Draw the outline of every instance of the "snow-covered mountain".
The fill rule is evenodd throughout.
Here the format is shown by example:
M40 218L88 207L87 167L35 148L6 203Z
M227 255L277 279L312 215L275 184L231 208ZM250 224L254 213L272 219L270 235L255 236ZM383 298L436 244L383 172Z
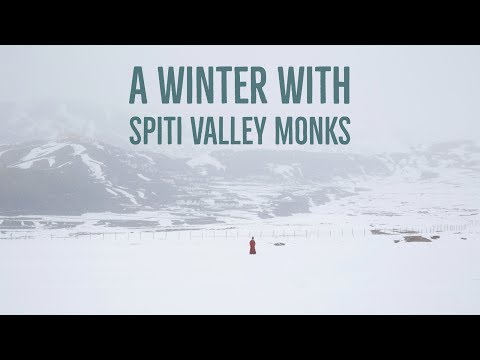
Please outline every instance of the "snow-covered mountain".
M367 189L358 188L358 184L368 182L374 186L375 180L392 177L392 181L454 181L455 176L471 176L477 179L480 173L480 147L470 142L437 144L432 146L414 149L409 153L399 153L371 156L295 151L254 150L248 151L220 150L190 158L172 158L161 154L127 150L79 137L65 137L54 141L42 141L0 146L0 212L4 215L30 215L34 214L75 215L90 212L128 213L143 210L163 210L179 213L193 211L208 216L240 210L249 212L263 218L307 212L311 206L319 205L337 198L354 195Z
M0 146L0 211L5 214L80 214L86 212L129 212L138 210L164 206L173 200L176 188L168 182L173 173L180 171L187 166L158 154L127 153L121 149L103 144L72 138L66 138L56 141L36 142L10 146Z

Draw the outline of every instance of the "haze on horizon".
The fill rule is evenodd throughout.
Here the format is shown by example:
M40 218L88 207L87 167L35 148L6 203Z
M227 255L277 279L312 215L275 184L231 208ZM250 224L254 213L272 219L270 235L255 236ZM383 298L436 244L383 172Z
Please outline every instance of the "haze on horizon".
M291 149L318 150L328 152L382 152L406 150L412 146L443 141L474 140L480 129L477 100L480 96L480 72L476 69L480 61L480 47L476 46L0 46L0 57L2 58L0 92L1 101L22 104L45 102L60 106L64 103L98 107L98 117L94 110L85 111L85 115L69 119L68 127L81 133L103 139L106 132L113 131L120 133L119 139L129 146L128 137L130 133L129 122L130 116L183 116L187 121L189 116L267 116L273 120L274 116L348 116L351 120L350 128L351 142L346 146L325 145L281 146L282 150ZM128 103L133 66L143 66L146 85L151 90L158 90L157 66L263 66L267 71L267 82L265 87L269 104L189 104L165 105L160 103L159 97L152 94L147 105ZM350 104L281 104L279 96L277 66L350 66ZM185 141L182 149L201 151L209 149L235 149L234 146L194 146ZM47 115L38 117L38 128L58 126L46 120ZM23 132L20 115L18 127L6 130L13 134ZM274 137L272 127L267 127L264 137ZM148 145L148 150L158 149L159 145ZM272 148L268 144L261 148ZM12 120L7 125L12 128Z

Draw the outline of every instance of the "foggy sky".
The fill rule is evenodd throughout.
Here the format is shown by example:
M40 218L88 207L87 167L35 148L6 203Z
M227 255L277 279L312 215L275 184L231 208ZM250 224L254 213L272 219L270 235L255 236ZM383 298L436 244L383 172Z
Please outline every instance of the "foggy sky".
M480 71L477 67L480 62L480 47L474 46L210 46L0 46L0 101L26 102L44 100L59 102L70 101L94 104L125 114L118 118L118 128L125 133L125 142L128 143L128 119L134 115L155 116L182 115L187 121L189 116L213 115L236 116L249 115L268 116L271 122L274 115L323 116L350 116L351 143L346 146L314 145L322 151L372 151L379 152L404 150L413 145L451 140L474 139L479 132ZM162 105L158 93L157 66L183 66L263 66L267 71L267 84L265 88L269 104L192 104ZM350 66L350 104L304 104L281 105L279 98L277 66ZM128 104L133 66L143 66L150 104ZM263 137L274 138L273 131ZM233 83L228 91L233 91Z

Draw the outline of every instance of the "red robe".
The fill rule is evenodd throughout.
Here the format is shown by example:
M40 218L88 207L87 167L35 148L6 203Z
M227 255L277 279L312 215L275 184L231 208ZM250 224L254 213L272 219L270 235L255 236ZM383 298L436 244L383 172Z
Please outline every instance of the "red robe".
M250 254L256 254L255 246L255 242L252 238L252 240L250 240Z

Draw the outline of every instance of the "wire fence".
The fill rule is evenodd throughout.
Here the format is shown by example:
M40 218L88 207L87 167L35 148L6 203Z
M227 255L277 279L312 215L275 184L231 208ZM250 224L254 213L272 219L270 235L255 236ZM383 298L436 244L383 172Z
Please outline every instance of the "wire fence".
M249 238L253 237L257 239L263 238L357 238L379 235L435 234L445 232L460 232L465 231L472 227L480 226L480 220L472 220L461 224L438 224L429 226L395 227L357 227L353 226L335 227L324 226L320 227L304 227L286 228L281 226L248 230L243 229L220 229L204 230L170 229L159 230L155 229L149 230L127 229L123 231L77 232L55 232L49 233L44 230L38 231L34 229L27 231L15 231L1 230L0 240L24 240L38 238L56 239L97 240L125 240L129 241L148 240L195 240Z

